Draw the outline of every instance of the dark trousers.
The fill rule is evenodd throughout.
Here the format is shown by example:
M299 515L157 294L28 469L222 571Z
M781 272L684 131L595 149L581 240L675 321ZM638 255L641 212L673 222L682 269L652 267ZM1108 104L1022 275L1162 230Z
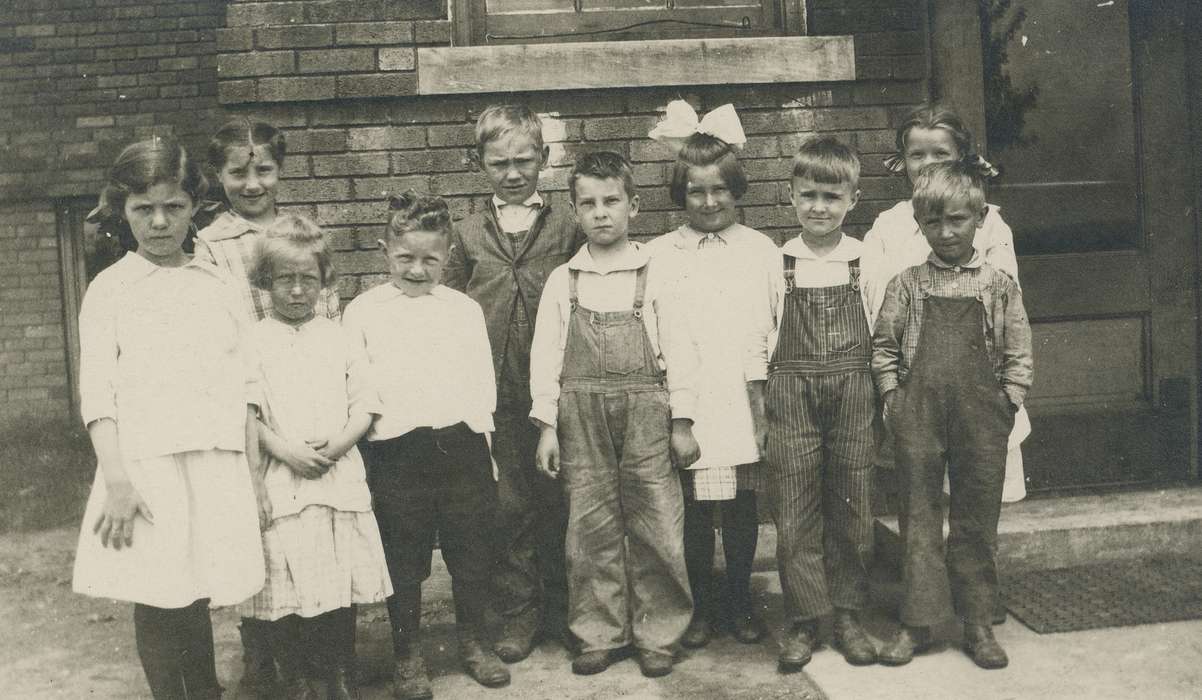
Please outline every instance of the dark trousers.
M310 618L291 615L267 623L273 655L280 663L285 678L301 677L310 678L326 677L337 668L351 669L354 661L356 629L356 614L354 605L330 611Z
M485 437L462 423L442 429L419 428L394 439L366 443L361 446L389 573L395 593L388 601L396 655L405 657L416 640L420 618L420 585L430 575L432 554L436 537L452 580L457 622L462 634L479 635L489 598L488 586L495 559L490 534L494 524L497 494Z
M540 430L529 420L529 403L512 402L500 404L495 415L496 430L493 436L494 455L500 472L496 534L497 566L493 576L494 610L504 619L520 618L532 626L543 620L558 626L566 625L567 583L564 556L567 511L562 484L538 473L535 464L535 454Z
M134 622L136 646L152 695L157 700L190 700L220 698L222 691L216 675L213 637L207 599L201 599L184 608L162 608L141 604L134 605Z
M724 501L695 500L692 496L693 471L683 470L681 474L682 488L685 494L684 509L684 552L689 581L694 601L695 614L713 617L717 612L714 607L716 601L723 615L743 615L751 612L750 578L758 539L758 526L756 492L749 490L737 490L735 499ZM713 562L715 547L714 518L716 510L720 512L723 548L726 567L726 586L719 599L714 593L713 574Z

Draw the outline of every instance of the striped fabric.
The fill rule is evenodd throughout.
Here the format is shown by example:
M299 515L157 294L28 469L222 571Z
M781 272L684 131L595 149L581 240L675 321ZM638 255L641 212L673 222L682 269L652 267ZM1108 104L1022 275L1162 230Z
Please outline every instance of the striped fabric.
M382 602L392 591L376 519L371 511L356 512L340 511L314 504L297 514L277 519L263 535L267 572L266 584L259 593L238 606L241 616L274 621L289 614L311 617L356 603Z

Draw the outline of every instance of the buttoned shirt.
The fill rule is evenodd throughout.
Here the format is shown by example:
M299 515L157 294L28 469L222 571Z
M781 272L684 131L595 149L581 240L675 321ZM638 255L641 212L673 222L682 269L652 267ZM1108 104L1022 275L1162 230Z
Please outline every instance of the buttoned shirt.
M256 288L249 280L256 264L258 242L266 235L264 228L229 211L225 211L198 233L195 250L196 256L210 262L230 274L231 282L238 291L249 319L253 322L268 317L272 309L271 292ZM316 315L338 320L341 314L339 299L336 290L322 289L319 295L315 309Z
M631 241L619 258L601 265L596 262L585 245L565 264L556 268L549 277L543 291L531 351L531 419L552 426L556 426L562 373L571 309L569 287L569 270L579 270L578 286L579 306L595 312L626 311L633 308L637 271L649 263L642 318L651 347L661 370L665 370L672 418L694 418L697 389L698 361L686 315L670 308L674 296L669 287L675 273L659 267L671 264L663 261L651 261L647 247Z
M227 275L196 257L180 267L160 267L132 251L97 275L88 288L79 311L81 414L86 425L103 418L115 419L122 453L126 458L140 459L199 450L245 450L246 405L260 403L254 358L245 341L247 322Z
M864 247L861 259L862 286L865 294L870 328L874 326L884 299L886 286L897 274L912 266L922 264L932 252L915 219L911 200L904 200L879 215L863 239ZM1006 273L1017 283L1019 278L1011 228L1002 220L998 206L989 205L984 222L974 238L974 248L984 256L984 261Z
M544 202L543 197L536 191L520 204L509 204L494 194L492 201L497 213L497 220L503 232L510 234L528 232L533 225Z
M873 337L872 371L879 393L883 396L905 380L919 344L923 320L923 302L926 297L973 298L980 299L984 307L983 332L986 350L995 374L1010 401L1016 408L1022 406L1033 379L1033 364L1031 330L1017 283L1005 273L986 263L981 253L977 250L970 262L957 266L949 265L931 253L925 263L907 269L889 283Z
M844 234L834 249L821 256L814 253L799 235L789 241L780 249L774 270L765 279L765 284L752 310L747 339L744 370L747 381L766 380L769 361L776 349L780 321L783 316L786 287L783 271L783 255L795 257L794 286L809 288L829 287L848 284L850 280L849 263L860 258L863 246L860 241Z
M466 295L439 284L427 294L410 298L389 281L364 292L348 305L342 322L354 342L366 350L369 382L377 388L382 408L367 435L369 440L383 440L397 437L419 427L441 428L464 422L476 433L493 432L496 389L491 353L481 307Z

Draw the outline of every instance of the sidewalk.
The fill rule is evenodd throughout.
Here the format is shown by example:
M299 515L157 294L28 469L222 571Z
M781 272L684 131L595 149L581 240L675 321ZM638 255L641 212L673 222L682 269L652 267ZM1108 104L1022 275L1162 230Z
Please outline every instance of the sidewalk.
M499 691L481 688L459 670L454 643L449 578L437 555L434 574L425 586L425 650L432 669L435 697L444 700L467 698L538 700L629 698L769 700L780 698L850 700L885 698L936 700L1027 698L1202 698L1202 621L1110 629L1058 635L1036 635L1013 618L995 630L1012 658L1010 667L1001 671L980 671L955 645L920 657L906 668L851 667L831 648L820 649L804 674L782 676L775 671L776 642L746 647L724 636L699 652L685 652L672 675L655 681L641 677L634 660L622 662L596 677L573 677L565 650L548 644L511 669L514 682ZM64 529L0 537L0 662L0 685L6 698L147 698L148 694L134 648L130 605L81 597L70 592L69 577L77 530ZM388 625L383 606L373 606L361 612L359 648L364 700L389 699ZM220 679L232 692L241 669L236 614L227 608L213 613ZM758 561L752 587L775 636L780 634L781 594L770 551L774 540L768 528L762 541L768 551ZM898 588L878 572L874 595L877 605L868 616L869 631L880 640L893 630L886 611Z

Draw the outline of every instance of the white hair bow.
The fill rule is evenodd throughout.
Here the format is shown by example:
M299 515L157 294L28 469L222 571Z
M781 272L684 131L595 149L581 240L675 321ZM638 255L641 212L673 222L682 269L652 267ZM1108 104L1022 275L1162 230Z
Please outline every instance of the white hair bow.
M741 148L747 140L733 105L726 104L714 109L699 119L695 110L685 100L674 100L667 105L665 117L649 132L649 137L678 151L682 148L685 140L695 133L707 134L721 140L734 147Z

